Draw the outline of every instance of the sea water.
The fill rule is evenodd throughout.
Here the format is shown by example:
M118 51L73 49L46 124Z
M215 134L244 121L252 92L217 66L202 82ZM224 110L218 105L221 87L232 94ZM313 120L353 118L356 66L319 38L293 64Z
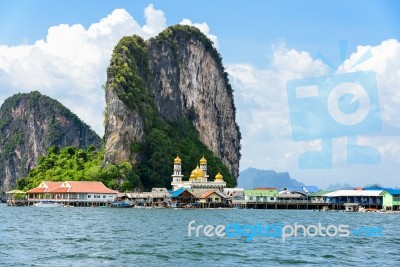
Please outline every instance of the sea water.
M135 209L91 208L46 208L24 207L0 207L0 266L188 266L323 266L376 266L384 264L388 266L400 266L400 241L399 230L400 214L327 212L287 210L203 209ZM298 236L289 237L284 240L280 237L255 235L250 242L245 236L206 236L200 227L198 237L193 230L189 237L188 226L193 220L192 227L210 225L214 227L221 225L295 225L295 223L303 225L347 225L352 229L381 227L383 233L373 236L362 235L342 236L303 236L300 231Z

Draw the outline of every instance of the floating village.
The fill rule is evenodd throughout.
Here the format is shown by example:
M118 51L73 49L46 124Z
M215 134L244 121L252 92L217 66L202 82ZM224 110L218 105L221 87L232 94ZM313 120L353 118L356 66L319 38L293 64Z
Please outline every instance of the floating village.
M169 208L184 209L205 208L266 209L286 209L326 211L381 212L400 213L400 189L371 187L367 188L357 188L350 190L324 191L315 186L289 187L279 190L275 188L256 188L248 191L242 188L227 188L223 177L219 172L212 180L207 173L207 161L203 156L197 166L191 173L188 180L183 180L182 167L182 161L178 156L174 159L171 185L172 189L162 188L154 188L149 192L120 192L107 188L102 182L82 181L49 182L43 181L37 187L27 191L14 190L8 192L7 206L61 207L104 207L127 208Z

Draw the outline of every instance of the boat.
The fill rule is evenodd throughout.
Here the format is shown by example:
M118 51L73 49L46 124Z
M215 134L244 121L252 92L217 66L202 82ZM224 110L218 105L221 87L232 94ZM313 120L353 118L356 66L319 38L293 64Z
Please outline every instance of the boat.
M116 208L130 208L134 206L131 202L125 201L115 201L111 203L111 207Z
M38 207L63 207L63 204L52 201L40 201L42 202L38 202L33 205L33 206Z
M368 208L360 207L358 211L359 212L381 212L377 209L373 208Z
M343 211L348 212L355 212L359 211L360 204L356 203L345 203L344 206L345 206L345 210Z

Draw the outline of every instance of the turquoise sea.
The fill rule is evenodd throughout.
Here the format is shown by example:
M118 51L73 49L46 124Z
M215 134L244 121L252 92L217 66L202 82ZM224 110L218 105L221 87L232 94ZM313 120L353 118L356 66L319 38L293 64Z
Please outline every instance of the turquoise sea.
M400 241L399 230L400 214L327 212L280 210L213 210L199 209L195 210L157 209L70 208L3 207L0 210L0 266L195 266L382 266L400 266ZM292 225L296 223L304 225L349 225L349 229L381 227L383 236L343 236L289 237L284 241L279 237L257 236L250 242L246 242L246 237L188 236L188 224L193 220L197 221L192 226L205 225L228 225L232 224L265 225Z

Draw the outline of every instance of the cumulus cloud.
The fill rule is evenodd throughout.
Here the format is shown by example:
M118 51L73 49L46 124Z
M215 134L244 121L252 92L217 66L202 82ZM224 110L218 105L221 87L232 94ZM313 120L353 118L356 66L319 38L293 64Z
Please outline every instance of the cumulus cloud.
M380 96L383 122L387 131L383 134L394 133L400 133L400 116L398 116L399 112L400 96L399 84L400 76L400 42L394 39L390 39L382 42L379 46L358 46L356 52L351 55L339 68L339 72L354 71L367 71L371 70L375 72L377 76L378 88ZM371 56L361 64L357 64L365 53L370 53Z
M375 136L364 136L360 138L360 143L364 145L371 145L377 148L381 152L383 161L387 161L393 164L400 165L400 115L400 92L399 88L400 74L400 41L393 39L383 41L380 45L374 46L358 46L356 52L351 55L339 68L338 72L355 71L374 71L376 74L380 101L381 115L383 126L383 130ZM370 56L359 65L360 59L365 58L364 54L370 54Z
M153 5L151 3L145 10L146 25L143 26L143 31L149 36L147 37L152 37L156 35L160 32L165 28L166 28L166 19L162 11L154 9Z
M113 48L122 37L126 35L138 34L146 38L158 33L160 26L154 19L150 19L152 24L141 27L125 9L116 9L105 18L86 29L81 24L69 25L64 24L50 27L46 38L37 41L32 45L8 46L0 44L0 87L9 89L7 96L3 94L1 102L13 93L37 90L58 100L69 108L93 128L98 134L103 135L102 114L105 106L104 93L101 88L106 79L106 70ZM149 6L144 14L149 17L159 16L163 17L163 14ZM162 22L161 18L158 22Z
M105 105L104 94L102 87L106 80L106 70L114 47L123 36L136 34L146 39L153 37L167 27L164 12L157 9L151 4L144 9L145 25L141 26L125 9L116 9L106 17L91 25L86 29L80 24L69 25L65 24L49 27L47 36L43 39L38 40L33 44L26 44L11 46L0 44L0 94L0 105L7 97L19 92L29 92L35 90L58 100L69 108L94 129L101 137L104 133L104 129L102 116ZM193 26L199 27L204 33L210 35L210 29L206 23L194 23Z
M274 51L270 69L264 70L259 70L248 64L232 64L227 66L227 71L232 77L233 84L236 91L235 99L239 107L243 107L243 110L239 109L238 114L241 123L240 124L249 137L286 138L290 137L290 126L286 88L286 82L291 79L313 76L318 76L326 73L328 69L322 62L313 60L309 53L286 49L282 44ZM273 127L268 127L268 125L273 125Z
M241 168L254 167L284 171L296 169L298 155L304 150L316 147L314 143L296 143L292 141L286 87L287 80L311 76L318 76L327 73L328 69L320 60L315 61L308 52L287 49L283 43L275 47L270 68L263 70L258 69L249 64L231 64L227 66L235 92L235 100L237 108L237 117L242 133L242 155Z
M400 78L400 43L396 40L387 40L376 46L359 46L355 52L336 70L332 70L319 59L314 59L308 52L287 49L283 43L275 47L269 69L258 69L249 64L231 64L226 67L235 90L235 98L238 120L243 135L242 148L243 146L241 168L254 167L284 171L289 171L301 180L313 182L323 177L325 185L335 181L348 182L356 176L360 184L371 182L382 182L390 185L394 185L393 177L385 177L383 181L377 180L390 169L395 173L398 169L400 145L400 119L398 115L400 111L400 92L397 85ZM347 164L346 138L336 138L333 142L333 169L327 170L300 170L297 163L298 158L303 152L321 149L320 139L310 142L293 142L292 137L288 101L286 93L286 81L293 79L305 78L352 71L365 71L374 70L377 76L383 124L383 131L373 136L359 136L359 145L365 145L377 148L382 153L382 164L368 166L362 165L356 166ZM369 51L373 54L370 58L363 55ZM360 58L369 59L360 64Z

